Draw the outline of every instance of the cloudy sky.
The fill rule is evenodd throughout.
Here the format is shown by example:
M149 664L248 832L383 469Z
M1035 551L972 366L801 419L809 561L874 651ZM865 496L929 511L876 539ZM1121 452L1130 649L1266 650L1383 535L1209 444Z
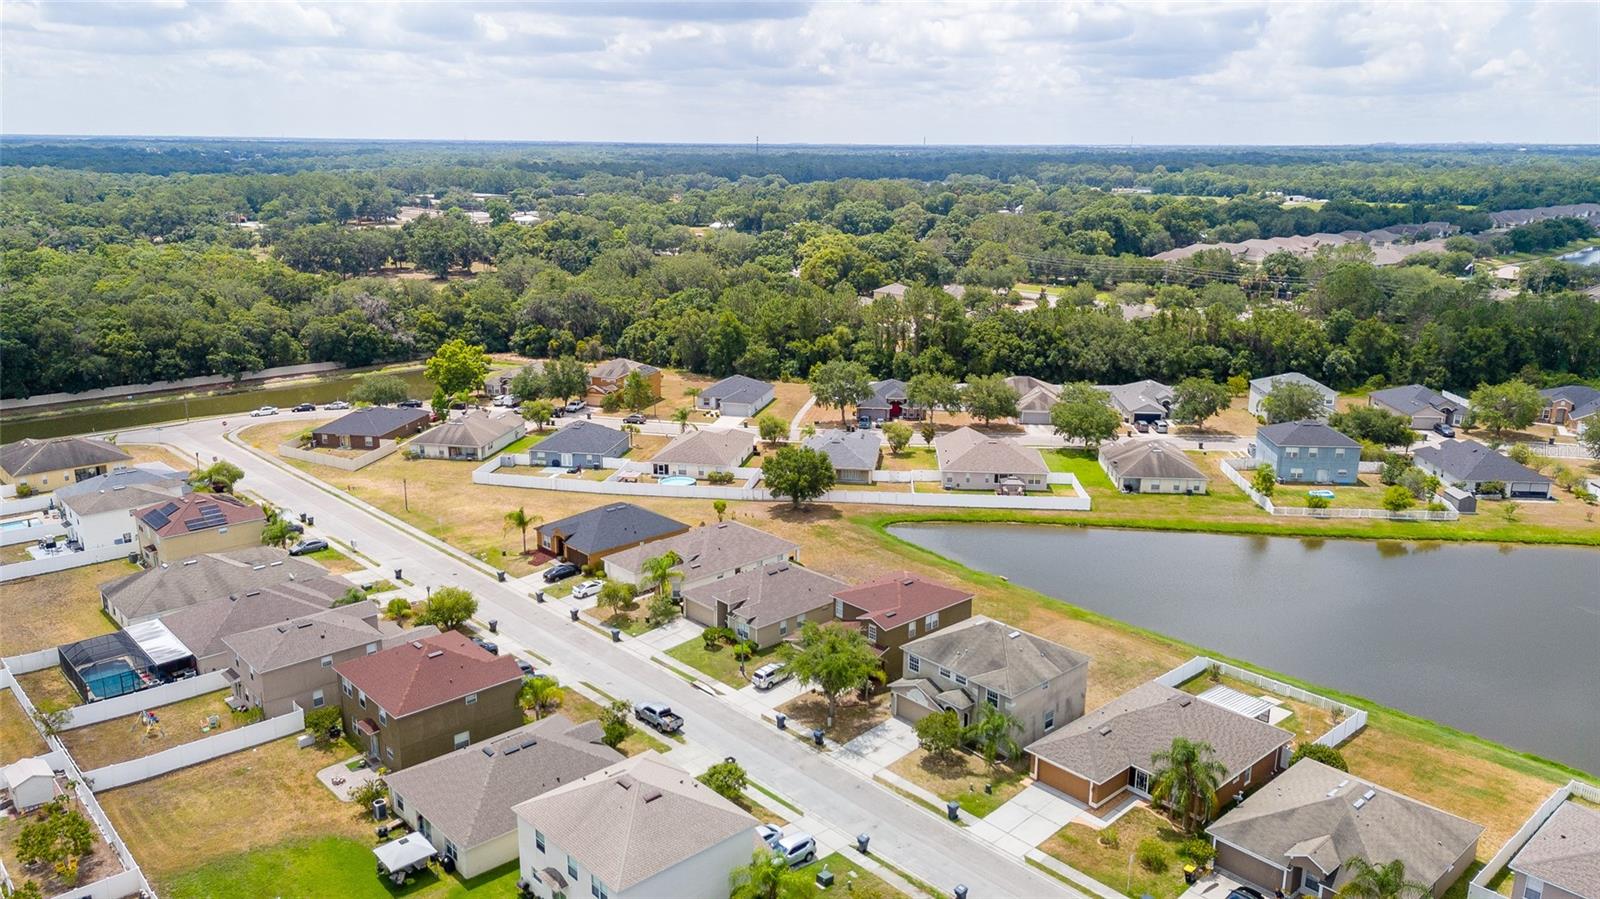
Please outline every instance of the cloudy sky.
M642 141L909 143L1358 143L1395 141L1600 142L1600 2L1352 3L882 3L810 2L334 3L34 2L0 1L0 128L9 133Z

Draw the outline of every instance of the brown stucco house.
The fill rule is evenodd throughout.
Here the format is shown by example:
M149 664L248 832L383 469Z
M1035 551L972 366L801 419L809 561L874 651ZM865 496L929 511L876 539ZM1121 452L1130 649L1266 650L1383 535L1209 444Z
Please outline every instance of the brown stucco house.
M192 493L131 511L136 526L135 537L142 562L148 567L174 563L199 555L260 546L267 516L261 508L229 494Z
M36 493L43 493L106 473L111 469L130 463L133 457L108 441L85 437L63 437L43 440L28 438L0 446L0 484L25 485Z
M965 590L936 582L908 572L900 572L833 593L834 617L837 621L854 624L862 629L869 643L877 649L888 681L893 682L903 676L902 646L911 640L971 617L973 594Z
M260 707L268 718L290 712L295 704L307 712L338 701L338 678L332 666L342 661L377 652L401 635L395 623L360 617L340 607L229 635L221 640L232 654L230 668L233 673L232 690L235 701L246 707Z
M654 396L661 396L662 372L658 367L628 359L618 357L598 364L589 369L588 376L589 390L604 395L620 390L630 374L637 373L650 385Z
M318 448L369 450L379 448L383 440L397 440L425 431L433 417L428 410L419 408L373 406L355 410L339 418L316 427L312 432L312 444Z
M541 524L535 529L539 547L564 560L583 566L599 563L607 556L645 543L684 533L689 526L675 520L630 503L611 503L551 522Z
M685 617L707 627L727 627L733 629L740 639L754 641L761 649L773 646L795 634L807 621L821 623L831 620L835 593L847 586L843 582L786 560L748 568L728 577L685 589L683 593Z
M342 576L325 575L241 590L173 610L160 616L161 624L195 656L197 674L234 667L234 654L223 641L234 635L327 611L351 589L351 583ZM375 604L367 602L340 606L339 611L377 626L378 613Z
M390 648L334 664L340 685L343 726L364 748L370 760L396 771L519 727L524 721L518 698L523 677L514 657L493 655L455 631L404 641Z

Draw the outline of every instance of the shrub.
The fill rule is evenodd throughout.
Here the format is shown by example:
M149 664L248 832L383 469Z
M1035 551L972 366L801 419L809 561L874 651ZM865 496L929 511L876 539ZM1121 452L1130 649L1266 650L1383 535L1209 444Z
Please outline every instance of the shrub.
M1477 493L1480 495L1493 495L1504 496L1506 491L1506 486L1503 482L1497 481L1483 481L1478 486Z
M1312 495L1307 497L1307 507L1311 509L1325 509L1329 508L1331 504L1331 500L1324 496Z
M731 801L736 801L743 796L748 780L746 772L737 762L729 760L714 764L697 779L723 797Z
M372 813L372 804L375 800L388 798L388 790L384 781L379 777L354 787L350 793L351 799L364 815L371 817Z
M1215 850L1213 845L1205 839L1196 837L1185 841L1178 847L1177 854L1182 858L1199 868L1203 868L1212 861L1215 855Z
M928 715L918 721L915 727L920 747L933 757L948 758L961 743L963 727L956 712L952 710L947 710Z
M23 482L16 485L16 498L27 498L33 496L35 492L34 488L28 483Z
M313 736L319 748L327 746L342 728L342 718L340 706L324 706L324 707L307 711L304 716L306 731Z
M1382 496L1381 505L1386 509L1392 512L1399 512L1408 509L1414 505L1415 500L1411 492L1405 487L1397 484L1388 488Z
M731 472L717 471L713 471L707 475L707 480L710 484L717 485L725 485L732 484L736 478Z
M1314 743L1306 743L1297 747L1291 758L1290 767L1304 758L1308 758L1345 772L1349 770L1347 762L1342 755L1336 748Z
M1117 831L1112 827L1108 827L1100 832L1097 841L1101 846L1111 849L1116 849L1120 847L1120 840Z
M1273 494L1276 482L1275 472L1269 467L1258 467L1252 477L1252 484L1257 493L1270 498Z
M1169 867L1170 859L1167 849L1161 841L1153 837L1147 837L1139 842L1135 851L1136 858L1141 866L1153 873L1158 874L1164 873Z

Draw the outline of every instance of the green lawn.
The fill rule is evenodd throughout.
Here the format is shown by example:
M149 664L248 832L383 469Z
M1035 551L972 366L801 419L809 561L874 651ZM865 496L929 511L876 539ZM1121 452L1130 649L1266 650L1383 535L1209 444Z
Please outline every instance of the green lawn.
M847 895L861 899L873 899L906 896L872 872L855 863L850 857L840 852L835 852L799 869L812 878L825 867L834 875L833 887L819 891L819 896Z
M517 864L512 862L470 880L440 873L437 867L397 889L376 874L372 846L344 837L328 837L285 843L266 849L227 857L171 879L162 892L169 897L201 899L223 895L244 898L338 896L347 899L406 897L433 899L471 895L475 897L516 897Z
M1109 490L1113 490L1114 486L1101 467L1096 454L1085 449L1064 447L1040 452L1051 472L1071 473L1076 476L1083 487Z
M339 550L331 547L305 554L305 558L314 560L326 567L331 573L338 574L360 570L366 567L363 563L358 562Z
M737 689L749 684L748 678L740 674L737 660L733 656L732 647L719 644L714 650L706 650L702 638L698 636L668 650L668 656L712 678ZM778 647L770 647L757 653L746 664L746 670L751 672L772 659Z
M531 432L525 436L496 452L495 456L525 452L531 447L541 441L552 432Z

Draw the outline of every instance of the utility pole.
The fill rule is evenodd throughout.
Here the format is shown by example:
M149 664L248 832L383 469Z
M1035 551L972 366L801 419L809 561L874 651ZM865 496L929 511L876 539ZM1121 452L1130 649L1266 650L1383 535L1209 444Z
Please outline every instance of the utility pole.
M402 479L404 510L409 513L408 487L406 479Z

